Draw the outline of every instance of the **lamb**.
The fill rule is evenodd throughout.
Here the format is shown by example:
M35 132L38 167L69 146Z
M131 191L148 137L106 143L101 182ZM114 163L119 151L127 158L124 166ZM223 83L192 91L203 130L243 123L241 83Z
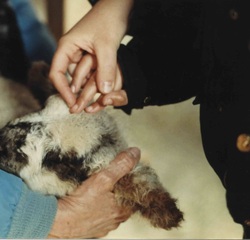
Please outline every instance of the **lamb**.
M128 147L126 141L116 123L114 119L104 110L98 113L92 114L86 113L70 114L67 106L58 93L53 93L46 101L43 108L15 119L6 124L0 131L0 168L21 177L32 190L59 197L66 195L73 191L76 187L93 174L106 167L110 161L114 159L117 154ZM175 227L179 227L183 219L183 213L179 209L177 205L177 200L171 196L161 183L154 169L142 161L128 174L119 180L115 186L114 191L118 204L131 208L132 212L141 214L144 218L148 219L152 226L169 230ZM36 83L32 86L38 86Z

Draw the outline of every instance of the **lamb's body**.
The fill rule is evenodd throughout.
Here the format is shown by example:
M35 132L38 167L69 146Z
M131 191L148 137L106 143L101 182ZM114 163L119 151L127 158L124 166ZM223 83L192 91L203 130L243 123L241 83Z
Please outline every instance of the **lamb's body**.
M112 118L103 111L93 115L84 113L76 114L70 114L68 108L62 99L57 94L50 97L46 108L38 112L30 114L12 121L0 132L1 142L0 152L12 152L11 159L9 154L6 160L2 158L0 164L5 169L21 176L31 189L39 191L45 194L51 194L61 196L69 193L78 185L90 175L104 167L123 149L127 147L125 142L117 130L115 123ZM19 147L15 149L9 142L15 143L19 140ZM17 160L22 158L22 161Z
M113 119L104 111L94 114L88 114L84 112L77 114L70 114L68 108L59 95L52 95L48 100L44 109L13 120L0 130L0 168L20 176L32 190L38 191L47 194L55 195L59 197L69 193L93 173L98 171L108 165L110 161L114 159L117 154L127 147L127 143L122 136ZM183 213L176 207L176 202L164 188L160 182L156 173L150 166L144 165L142 161L132 170L132 172L119 180L114 189L118 203L130 207L134 212L138 212L150 221L153 226L168 229L174 227L178 227L183 218Z

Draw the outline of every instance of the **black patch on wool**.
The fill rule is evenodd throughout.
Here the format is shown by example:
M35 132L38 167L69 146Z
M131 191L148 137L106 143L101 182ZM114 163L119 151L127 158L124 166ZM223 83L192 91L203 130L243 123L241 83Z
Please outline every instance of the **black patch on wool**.
M83 156L78 156L77 152L73 149L63 154L59 148L59 147L48 152L43 159L42 166L48 170L56 173L60 180L65 181L71 181L74 183L79 184L88 178L88 174L90 170L87 166L92 160L93 156L99 152L103 147L108 147L116 144L116 140L114 138L111 134L105 134L100 136L99 141L97 145L93 147L91 151Z
M88 155L92 156L93 155L99 152L100 149L104 147L108 147L113 146L115 145L117 141L112 134L104 134L99 137L99 143L93 147L91 151Z
M26 154L22 152L21 147L25 145L27 135L31 130L34 126L40 128L42 124L38 123L24 122L20 122L14 125L12 124L7 124L4 128L0 130L0 167L6 171L19 175L20 170L26 165L28 164L28 158Z
M59 178L60 179L64 181L71 181L77 184L79 184L83 181L87 179L88 174L88 170L83 168L84 158L85 157L79 157L75 151L73 150L70 151L62 154L59 148L50 151L46 154L43 160L42 165L42 166L50 171L55 172Z
M102 135L101 136L100 141L100 145L107 147L105 146L111 146L115 145L117 141L112 134L104 134Z

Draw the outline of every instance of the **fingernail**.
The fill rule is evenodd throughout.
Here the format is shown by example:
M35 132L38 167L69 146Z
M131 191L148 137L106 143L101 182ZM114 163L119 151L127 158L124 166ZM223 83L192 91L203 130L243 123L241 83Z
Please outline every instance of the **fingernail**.
M103 93L107 93L106 94L111 92L112 88L112 84L113 83L109 82L105 81L107 82L103 82Z
M76 87L73 85L71 85L71 89L72 93L75 93L76 91Z
M130 147L132 148L127 149L127 152L132 155L132 157L136 158L140 157L140 153L141 153L140 149L139 149L135 147Z

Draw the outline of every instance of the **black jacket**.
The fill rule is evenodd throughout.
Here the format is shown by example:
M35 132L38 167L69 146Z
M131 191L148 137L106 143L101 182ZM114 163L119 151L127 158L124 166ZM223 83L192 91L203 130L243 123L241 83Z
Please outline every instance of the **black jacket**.
M158 1L141 0L135 1L135 5L131 15L128 33L134 38L126 46L121 46L118 52L118 60L121 66L125 81L124 86L127 92L129 99L129 104L122 109L128 113L134 108L141 108L148 105L161 105L179 102L195 96L200 84L200 65L201 61L200 42L200 31L202 7L201 1L197 0L184 0L178 1L174 0L164 1Z
M129 97L129 104L123 109L128 113L134 108L141 108L148 105L162 105L182 101L192 97L197 96L195 103L204 102L215 105L219 103L224 104L237 99L244 89L247 96L247 88L243 87L246 75L242 76L247 67L246 63L249 56L248 11L250 3L246 0L169 0L137 0L131 15L128 34L134 38L126 47L121 46L118 52L119 62L123 70L125 81L125 88ZM239 77L243 80L242 84L234 80Z

